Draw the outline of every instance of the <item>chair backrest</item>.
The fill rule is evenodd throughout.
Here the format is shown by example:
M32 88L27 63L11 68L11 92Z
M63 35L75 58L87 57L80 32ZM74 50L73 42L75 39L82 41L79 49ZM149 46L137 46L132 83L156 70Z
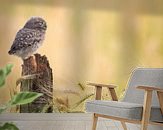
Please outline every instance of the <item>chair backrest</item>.
M125 96L123 100L124 101L134 103L136 103L143 104L144 98L144 91L142 90L136 89L137 86L151 86L156 87L163 88L163 68L136 68L132 73L131 77L128 82L128 90L127 88ZM152 100L152 106L159 106L158 98L156 92L154 92Z

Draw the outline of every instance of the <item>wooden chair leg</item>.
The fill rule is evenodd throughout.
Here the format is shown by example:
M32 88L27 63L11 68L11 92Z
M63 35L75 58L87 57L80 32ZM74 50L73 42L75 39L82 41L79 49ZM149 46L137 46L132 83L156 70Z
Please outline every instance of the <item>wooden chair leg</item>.
M122 126L124 130L127 130L127 126L126 126L125 122L121 121Z
M141 125L142 123L141 130L147 130L148 125L149 123L150 115L151 107L152 95L152 91L145 91L145 98L144 99L146 100L144 100L143 115Z
M98 116L95 115L95 112L93 115L93 119L92 130L96 130L97 123L98 119Z
M163 115L163 92L157 92L158 97L161 110L161 111Z

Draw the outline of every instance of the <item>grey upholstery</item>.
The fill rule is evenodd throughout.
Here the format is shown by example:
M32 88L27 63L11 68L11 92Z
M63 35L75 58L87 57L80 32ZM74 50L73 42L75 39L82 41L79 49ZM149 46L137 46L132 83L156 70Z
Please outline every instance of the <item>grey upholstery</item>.
M140 120L142 119L142 115L143 105L135 103L120 102L114 101L105 101L95 100L93 101L88 101L86 107L87 111L90 112L97 113L99 114L112 116L117 117L128 119L135 120ZM159 107L153 107L151 112L151 116L150 120L152 121L159 122L163 122L163 117L162 115Z
M128 85L124 99L120 102L112 101L104 101L98 100L88 101L86 104L86 110L89 112L117 117L118 117L135 120L140 120L142 119L142 115L144 96L144 92L145 91L136 89L137 86L150 86L154 87L154 86L163 88L163 69L158 69L142 68L138 68L133 71L133 72L130 79L129 80ZM150 120L152 121L159 122L163 122L163 116L161 113L160 107L158 101L157 95L155 94L153 94L152 104L152 108Z
M128 102L134 103L138 103L143 104L144 98L144 91L136 89L137 86L150 86L163 88L163 68L157 68L153 69L147 68L138 68L134 70L128 83L126 94L123 101ZM153 94L152 106L159 106L158 99L156 93Z

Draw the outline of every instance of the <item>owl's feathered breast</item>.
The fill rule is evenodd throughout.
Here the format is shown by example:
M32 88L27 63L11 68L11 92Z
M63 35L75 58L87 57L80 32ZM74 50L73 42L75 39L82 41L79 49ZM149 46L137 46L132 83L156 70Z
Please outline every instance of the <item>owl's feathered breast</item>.
M28 48L28 47L33 46L36 44L38 44L42 39L43 41L43 35L45 35L40 32L36 30L29 29L23 28L24 29L19 30L17 34L16 35L15 39L12 46L11 45L11 50L13 53L17 53L15 52L17 51Z

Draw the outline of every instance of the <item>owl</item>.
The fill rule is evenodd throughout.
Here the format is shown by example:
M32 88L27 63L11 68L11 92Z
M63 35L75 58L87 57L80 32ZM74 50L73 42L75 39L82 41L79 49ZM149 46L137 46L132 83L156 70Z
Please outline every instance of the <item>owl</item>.
M9 51L8 52L10 55L14 55L19 57L23 59L23 60L26 59L32 55L42 44L44 40L46 29L47 31L47 25L45 20L39 17L32 17L26 22L23 28L18 31L11 47Z

